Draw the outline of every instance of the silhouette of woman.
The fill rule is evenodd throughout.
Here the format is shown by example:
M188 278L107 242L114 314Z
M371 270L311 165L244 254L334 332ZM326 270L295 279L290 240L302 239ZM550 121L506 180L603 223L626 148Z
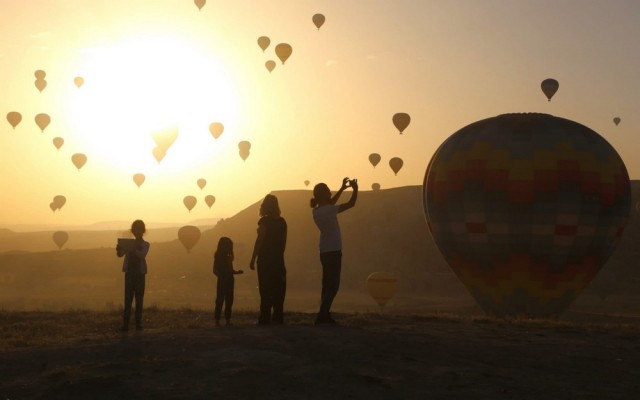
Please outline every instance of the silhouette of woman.
M146 258L151 244L142 239L146 230L145 223L141 220L135 220L131 226L131 232L135 238L133 247L129 249L124 249L119 244L116 248L117 256L120 257L124 256L124 260L122 270L125 274L124 300L123 331L128 331L132 302L135 296L135 316L136 330L141 331L143 301L145 288L145 278L147 271L147 265Z
M258 324L283 324L283 310L286 288L286 270L284 260L284 254L287 237L287 225L285 219L281 217L281 213L277 197L268 193L264 199L261 205L259 214L261 218L258 222L257 236L249 268L254 271L257 258L259 290L261 299L260 304L260 314Z
M320 239L319 243L320 259L322 266L322 280L321 305L315 321L315 325L324 324L336 324L335 320L331 317L330 310L333 301L338 291L340 283L342 248L341 233L337 218L337 214L352 208L356 203L358 191L357 179L350 180L345 177L340 188L332 198L330 188L324 183L318 183L313 190L313 197L310 202L314 221L320 231ZM348 202L339 205L335 205L343 191L350 186L353 190L352 195Z
M231 315L234 293L234 274L243 274L243 270L234 270L232 263L234 259L233 244L232 240L227 237L220 237L214 257L213 272L217 279L217 291L215 303L214 318L216 326L220 326L220 318L223 305L225 306L225 315L226 325L231 325Z

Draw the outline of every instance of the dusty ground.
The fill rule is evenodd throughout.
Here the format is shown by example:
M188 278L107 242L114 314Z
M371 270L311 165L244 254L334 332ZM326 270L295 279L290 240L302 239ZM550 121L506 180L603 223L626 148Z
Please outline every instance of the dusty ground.
M122 334L116 331L120 316L117 312L68 312L64 313L0 312L0 327L3 339L0 349L0 399L7 399L217 398L224 399L440 399L629 399L640 394L640 323L620 319L592 324L583 322L519 321L511 322L446 315L416 316L397 316L373 314L344 314L336 316L343 323L336 327L315 327L312 314L290 314L286 326L255 326L255 313L240 313L234 318L235 326L214 328L208 312L185 310L151 310L145 314L147 330Z

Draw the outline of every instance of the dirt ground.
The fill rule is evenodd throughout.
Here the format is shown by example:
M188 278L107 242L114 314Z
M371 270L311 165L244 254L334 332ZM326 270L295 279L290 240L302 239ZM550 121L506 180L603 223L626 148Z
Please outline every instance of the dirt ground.
M593 324L583 322L507 321L446 315L400 316L373 314L337 314L341 326L312 326L313 314L290 314L285 326L255 326L255 313L243 312L234 316L234 326L214 328L210 313L185 310L151 310L145 314L147 328L142 332L119 333L116 329L120 316L117 312L18 313L0 312L3 343L0 352L0 399L164 399L205 398L238 399L629 399L640 394L640 326L637 322L618 319Z

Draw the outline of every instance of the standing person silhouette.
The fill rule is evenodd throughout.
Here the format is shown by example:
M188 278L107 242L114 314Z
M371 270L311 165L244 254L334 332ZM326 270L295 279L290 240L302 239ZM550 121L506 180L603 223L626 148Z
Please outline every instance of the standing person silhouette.
M313 197L310 202L314 221L320 231L320 239L319 243L320 259L322 266L322 280L321 305L315 321L315 325L324 324L336 324L330 313L332 303L338 291L340 283L342 248L342 243L340 229L336 215L355 206L358 193L358 186L357 179L350 180L345 177L340 188L332 198L330 188L324 183L318 183L313 190ZM341 193L349 187L353 189L352 195L348 202L336 206Z
M286 271L284 258L287 236L287 224L281 213L277 197L268 193L264 199L260 207L257 236L250 263L250 269L254 271L257 258L259 290L261 299L260 304L260 313L258 324L283 324L283 310L286 288Z
M143 240L143 236L146 231L145 223L141 220L135 220L131 226L131 232L135 238L134 244L132 248L128 249L122 248L119 244L116 248L117 256L120 257L124 256L124 260L122 270L125 274L124 301L124 310L122 331L128 331L131 312L132 302L135 296L135 316L136 330L141 331L142 314L144 293L145 289L145 278L147 271L147 264L146 259L150 246L149 242Z
M231 315L234 293L235 274L242 274L243 270L234 270L232 264L234 259L233 244L232 240L227 237L221 237L214 255L213 272L217 279L217 290L214 313L215 326L220 326L220 320L223 303L225 307L225 315L226 325L231 325Z

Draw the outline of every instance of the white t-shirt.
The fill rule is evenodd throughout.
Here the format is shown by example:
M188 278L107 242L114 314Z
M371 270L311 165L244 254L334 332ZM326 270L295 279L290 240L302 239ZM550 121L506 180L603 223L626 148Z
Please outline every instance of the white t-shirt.
M312 210L314 221L320 231L320 240L319 247L320 253L335 251L340 251L342 248L340 227L339 226L337 218L339 207L335 205L328 204L317 207Z

